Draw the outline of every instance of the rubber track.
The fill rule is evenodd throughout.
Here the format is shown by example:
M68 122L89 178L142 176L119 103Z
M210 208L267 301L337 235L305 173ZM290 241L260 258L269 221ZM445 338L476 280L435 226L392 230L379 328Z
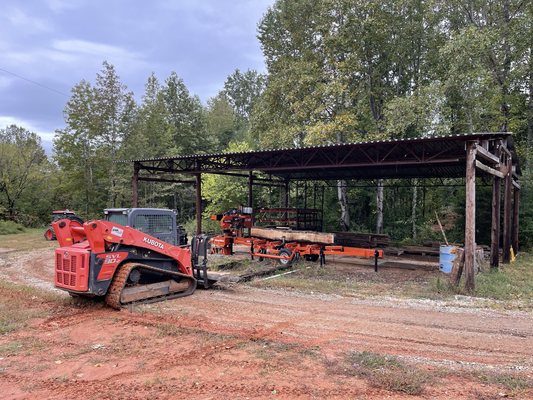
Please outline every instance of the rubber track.
M148 265L137 263L125 263L118 268L114 276L105 298L105 303L109 306L115 309L119 309L131 303L142 304L150 303L172 299L189 295L195 291L197 282L195 278L182 273L165 270L153 267ZM126 285L127 279L131 271L136 268L162 273L166 275L170 278L177 277L188 279L192 284L184 291L163 296L160 296L143 300L136 300L135 302L123 303L120 300L122 291Z

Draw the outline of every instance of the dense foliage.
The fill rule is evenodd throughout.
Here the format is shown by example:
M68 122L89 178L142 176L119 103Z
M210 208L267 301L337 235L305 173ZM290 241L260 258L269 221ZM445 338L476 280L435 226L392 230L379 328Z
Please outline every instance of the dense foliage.
M267 68L265 76L253 70L232 72L218 94L203 105L198 97L190 93L182 79L174 72L162 82L154 75L148 77L141 101L137 102L111 65L105 61L94 82L82 81L75 86L65 107L65 126L56 131L53 159L45 158L38 137L22 128L12 126L0 131L0 210L3 218L28 224L46 221L46 214L53 208L69 207L88 217L99 215L104 207L129 205L131 165L113 162L120 159L291 146L483 131L512 131L522 167L522 203L521 228L523 244L533 242L532 189L530 151L533 135L533 3L521 0L478 1L454 0L388 0L377 2L361 0L278 0L267 10L257 28ZM313 191L315 200L307 202L292 187L291 206L315 203L324 203L326 228L372 231L382 229L397 239L439 238L439 232L435 230L435 211L446 222L450 239L462 241L464 192L462 181L440 181L438 187L428 186L428 182L412 180L363 183L344 181L319 183L327 188ZM140 205L177 208L183 221L193 217L194 190L190 185L140 182ZM218 212L246 201L245 180L204 176L205 212ZM478 242L487 242L490 217L490 189L480 185L478 196ZM277 206L282 195L279 188L256 187L255 205Z

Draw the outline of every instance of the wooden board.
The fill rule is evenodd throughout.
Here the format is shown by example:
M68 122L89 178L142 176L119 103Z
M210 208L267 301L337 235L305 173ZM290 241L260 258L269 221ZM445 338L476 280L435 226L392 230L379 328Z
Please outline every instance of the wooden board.
M311 231L302 231L282 230L267 228L252 227L251 230L251 236L265 239L274 240L296 241L327 244L335 244L335 235L331 233L327 233Z
M451 285L458 286L463 272L465 255L464 253L464 249L459 246L456 250L456 256L453 262L452 266L452 270L449 277Z

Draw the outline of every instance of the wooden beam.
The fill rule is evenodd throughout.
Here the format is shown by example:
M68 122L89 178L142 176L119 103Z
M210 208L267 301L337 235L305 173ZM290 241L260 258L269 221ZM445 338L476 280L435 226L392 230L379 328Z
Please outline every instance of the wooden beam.
M512 182L513 187L517 190L521 190L521 186L517 181L513 179Z
M501 172L497 170L487 166L479 161L480 160L476 160L475 163L476 168L477 168L492 175L501 179L505 178L504 177L504 174Z
M496 166L500 164L500 160L499 157L491 153L483 147L478 145L476 147L476 157L482 159L486 161L490 164Z
M475 210L476 192L475 179L476 175L475 170L476 146L476 142L468 142L466 150L466 199L465 222L465 246L464 250L465 258L464 270L465 276L465 289L471 293L475 287L475 252L476 248L475 227Z
M268 228L256 227L251 228L251 236L272 240L280 240L284 239L287 241L299 241L326 244L335 244L335 233L330 233L311 231L298 231Z
M504 204L503 227L503 253L502 262L506 264L510 263L511 232L511 227L512 209L511 211L512 203L512 178L511 165L512 161L510 157L508 157L507 166L507 171L504 182Z
M512 244L515 255L519 250L519 216L520 194L520 190L514 189L513 213L512 234Z
M502 151L506 153L508 157L512 157L512 155L509 149L507 148L506 144L504 144L502 143L501 147Z

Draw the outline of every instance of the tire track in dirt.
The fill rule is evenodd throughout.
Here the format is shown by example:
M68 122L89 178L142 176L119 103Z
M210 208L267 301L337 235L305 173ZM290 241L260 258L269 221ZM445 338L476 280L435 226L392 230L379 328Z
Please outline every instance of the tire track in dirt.
M184 398L188 396L192 398L221 399L267 398L272 396L274 389L278 398L295 399L305 398L327 399L338 399L355 398L363 393L377 398L402 399L412 399L412 396L402 395L392 395L388 392L376 389L370 389L363 385L350 388L344 388L340 393L338 388L332 387L321 388L308 385L295 383L294 385L282 384L266 384L255 381L237 382L204 382L186 386L174 384L163 384L151 390L147 385L132 383L123 384L114 382L86 381L79 380L73 383L63 383L50 380L41 380L37 382L35 380L6 374L4 378L5 383L37 386L41 390L47 393L52 392L56 395L46 397L50 398L127 399L144 399L148 398L167 399ZM31 394L38 395L38 390ZM113 393L113 395L104 395L107 393Z
M320 303L312 296L294 295L279 291L264 291L253 289L244 289L233 293L215 292L200 292L194 297L183 301L179 306L180 312L190 315L200 308L203 316L209 316L209 329L241 331L254 331L267 333L273 338L292 341L309 346L320 346L329 351L346 350L367 350L403 355L414 355L430 359L512 367L517 365L524 368L531 368L533 357L533 321L531 313L480 310L479 317L473 309L454 309L449 313L444 310L432 311L429 306L424 309L383 305L367 305L368 301L357 304L342 298L331 297ZM173 305L158 306L167 314L173 312Z
M219 334L234 335L235 339L230 345L257 340L269 340L311 347L319 346L328 355L349 351L371 351L445 362L474 363L490 366L510 368L517 366L530 371L533 367L533 312L499 311L473 307L470 303L405 300L385 298L356 299L334 295L304 294L279 290L265 290L239 286L233 289L204 291L199 290L192 296L157 304L132 307L141 314L88 307L77 310L65 316L48 318L40 327L45 330L81 324L96 318L115 318L132 323L155 326L162 323ZM53 249L41 249L36 251L7 253L0 256L0 275L10 280L41 287L45 281L50 288L53 277ZM189 360L199 354L193 350L185 355Z

